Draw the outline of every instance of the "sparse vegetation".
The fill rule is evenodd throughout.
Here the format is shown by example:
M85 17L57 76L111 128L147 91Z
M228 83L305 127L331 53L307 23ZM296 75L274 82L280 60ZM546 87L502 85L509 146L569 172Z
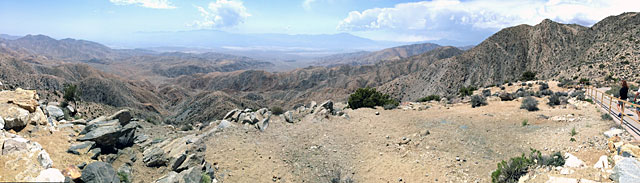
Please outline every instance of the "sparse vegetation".
M579 83L586 85L590 85L590 80L587 78L581 78L579 81Z
M575 127L573 127L570 133L571 136L573 136L577 135L577 131L576 131Z
M383 106L389 104L399 105L399 102L393 99L387 94L379 93L375 88L371 88L367 87L368 88L361 88L357 89L354 93L349 96L348 101L348 106L353 109L361 108L364 107L368 107L372 108L376 106Z
M528 81L535 80L536 78L536 73L534 72L529 71L525 71L522 75L521 80L524 81Z
M553 95L552 95L548 98L549 102L547 103L549 106L553 106L565 104L567 103L567 99L564 95L563 97L562 95L567 93L563 93L557 92Z
M210 176L206 173L202 173L202 175L200 183L212 183L212 180Z
M485 97L478 95L473 95L471 99L472 108L478 107L480 106L484 106L488 104Z
M606 114L602 114L601 116L602 120L608 121L609 120L613 120L613 119L610 115L605 113Z
M272 106L271 109L270 109L273 115L279 115L284 113L285 111L280 107L276 106Z
M117 172L117 175L120 180L121 183L129 183L131 182L129 178L129 175L124 172Z
M520 156L509 159L509 161L503 161L497 164L497 169L491 174L492 182L495 183L514 183L518 182L519 178L527 173L528 173L529 168L533 167L537 165L544 166L550 166L555 167L564 165L565 160L562 156L560 152L556 152L549 156L543 156L540 151L533 149L532 148L528 158L524 153Z
M542 91L548 89L549 89L549 85L547 83L544 82L540 83L540 85L539 90Z
M63 96L64 102L62 103L74 102L74 106L76 104L75 102L79 99L80 95L80 93L78 89L77 90L77 85L71 84L64 84L63 92L64 92ZM66 105L61 106L64 107L66 107Z
M482 95L483 97L487 97L491 96L491 90L490 89L486 89L482 91Z
M464 87L464 86L460 88L459 91L460 96L464 97L465 96L470 96L474 93L472 92L478 89L472 86L470 86Z
M435 101L440 101L440 96L438 95L428 95L430 96L423 97L419 99L418 98L418 102L422 102Z
M527 126L528 124L528 119L524 119L522 122L522 126Z
M525 109L529 111L535 111L539 110L538 106L537 108L538 102L535 98L528 96L530 97L526 97L523 101L520 108L523 109Z

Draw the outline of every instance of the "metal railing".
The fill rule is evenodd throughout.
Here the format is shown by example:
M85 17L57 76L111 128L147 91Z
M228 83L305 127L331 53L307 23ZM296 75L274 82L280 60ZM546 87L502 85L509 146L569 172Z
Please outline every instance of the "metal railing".
M627 110L631 111L633 114L637 112L634 110L640 109L640 105L629 102L630 101L623 100L603 92L592 86L587 86L586 91L587 95L592 99L595 104L600 106L602 110L606 112L620 125L624 128L630 133L637 139L640 140L640 122L639 120L640 116L628 115L624 112ZM620 108L618 105L620 103L624 103L625 107ZM612 106L617 108L619 111L613 110ZM624 109L628 107L633 107L630 109Z

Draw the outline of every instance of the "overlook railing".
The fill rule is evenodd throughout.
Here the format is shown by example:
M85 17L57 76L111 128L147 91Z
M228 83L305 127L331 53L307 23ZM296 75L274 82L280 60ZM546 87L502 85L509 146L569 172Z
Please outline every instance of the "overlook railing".
M595 104L599 106L601 110L602 110L612 117L616 123L620 125L630 133L635 139L640 140L640 124L639 117L635 110L640 109L640 105L629 102L625 100L622 100L606 93L600 89L590 86L586 87L586 93L588 97L592 99ZM620 102L624 103L625 108L619 108L618 103Z

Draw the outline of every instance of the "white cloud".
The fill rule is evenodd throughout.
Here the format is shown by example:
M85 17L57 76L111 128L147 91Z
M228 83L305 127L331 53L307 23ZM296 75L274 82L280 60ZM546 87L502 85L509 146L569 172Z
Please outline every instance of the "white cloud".
M189 26L193 26L201 28L213 28L232 27L244 22L247 17L251 16L247 11L242 1L236 0L218 0L215 2L210 2L206 8L198 6L196 6L201 15L204 19L195 21Z
M177 8L171 4L168 0L111 0L109 1L117 5L130 5L135 4L142 7L158 9L172 9Z
M452 39L477 35L474 31L495 31L505 27L526 24L534 25L547 18L564 23L577 23L582 25L589 26L608 16L630 11L640 11L640 1L634 0L553 0L544 1L540 0L510 1L488 0L472 0L468 1L448 0L435 0L418 2L397 4L393 7L368 9L361 12L355 11L350 12L346 18L339 22L337 29L341 31L375 31L382 30L395 32L401 34L425 35L431 37L436 35L442 38Z
M305 10L310 10L311 8L311 4L317 1L318 0L304 0L302 4L302 5Z

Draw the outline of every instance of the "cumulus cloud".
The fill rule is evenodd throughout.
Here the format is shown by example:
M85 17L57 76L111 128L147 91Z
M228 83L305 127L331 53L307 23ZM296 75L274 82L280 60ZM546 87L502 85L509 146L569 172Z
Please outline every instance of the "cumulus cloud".
M306 10L310 10L311 8L311 4L316 1L318 0L304 0L302 4L303 8Z
M142 7L158 9L170 9L177 8L171 4L168 0L111 0L109 1L117 5L130 5L134 4Z
M463 37L474 31L493 31L510 26L525 24L534 25L547 18L564 23L577 23L582 25L589 26L610 15L616 15L628 11L640 11L640 1L634 0L545 0L506 1L490 0L471 0L467 1L451 0L435 0L429 1L396 4L393 8L375 8L362 11L351 11L346 18L339 22L337 29L341 31L371 31L380 30L393 31L405 34L426 34L430 37L458 36Z
M242 1L234 0L217 0L217 1L209 3L207 7L196 6L201 15L204 19L195 21L189 26L193 26L203 28L213 28L232 27L244 22L247 17L251 16L247 11Z

